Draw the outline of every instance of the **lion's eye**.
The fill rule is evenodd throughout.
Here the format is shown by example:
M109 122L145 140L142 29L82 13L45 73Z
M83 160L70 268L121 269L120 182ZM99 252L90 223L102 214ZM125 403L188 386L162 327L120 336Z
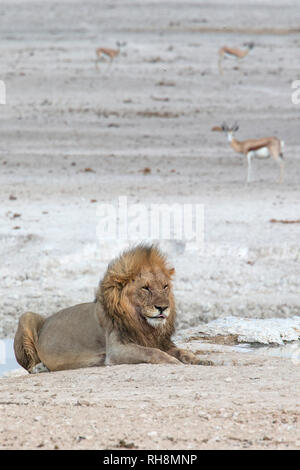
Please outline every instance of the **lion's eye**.
M143 286L142 289L147 291L150 292L150 288L147 286Z
M167 283L164 287L164 289L168 289L169 285Z

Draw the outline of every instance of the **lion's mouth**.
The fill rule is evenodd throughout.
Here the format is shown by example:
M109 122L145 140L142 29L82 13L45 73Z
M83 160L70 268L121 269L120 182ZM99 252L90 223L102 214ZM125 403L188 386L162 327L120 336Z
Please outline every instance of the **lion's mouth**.
M155 312L152 310L144 312L143 316L144 316L146 320L154 323L161 324L159 323L163 324L166 320L167 319L169 314L169 310L167 309L163 310L165 311L156 312L158 311Z
M159 319L166 319L166 315L163 313L161 313L156 316L150 318Z
M166 314L162 312L157 315L151 316L153 315L145 315L151 320L156 320L161 321L166 319L167 318L167 314Z
M164 325L167 320L168 314L164 313L165 312L161 312L156 315L145 315L145 318L149 325L150 324L153 328L161 327Z

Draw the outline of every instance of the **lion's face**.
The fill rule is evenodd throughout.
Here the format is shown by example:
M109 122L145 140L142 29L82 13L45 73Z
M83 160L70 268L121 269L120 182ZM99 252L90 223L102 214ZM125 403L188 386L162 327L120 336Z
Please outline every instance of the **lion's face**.
M166 323L173 307L173 298L171 280L165 273L158 269L159 270L142 270L140 274L127 285L126 290L126 296L129 302L136 313L146 320L148 324L155 328L160 328Z
M124 252L120 257L111 262L96 294L96 300L100 305L104 320L108 322L108 328L116 329L119 335L119 339L124 342L129 340L143 346L162 348L167 346L174 331L176 312L171 280L175 271L168 263L165 257L156 246L149 246L141 245Z

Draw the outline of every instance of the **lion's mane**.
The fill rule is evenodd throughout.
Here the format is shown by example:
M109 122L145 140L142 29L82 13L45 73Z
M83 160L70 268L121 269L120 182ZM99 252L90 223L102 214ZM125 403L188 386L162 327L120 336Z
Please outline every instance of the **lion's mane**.
M117 330L120 340L124 343L129 342L133 342L142 346L155 347L165 350L169 348L171 342L170 338L174 331L175 317L176 316L175 305L171 281L172 276L175 270L168 265L165 257L155 245L139 245L136 247L125 251L117 258L110 263L96 293L96 302L100 307L106 326L110 331ZM165 324L160 328L153 328L135 311L130 311L124 291L125 286L146 269L156 271L160 270L170 281L169 301L170 307L170 313Z

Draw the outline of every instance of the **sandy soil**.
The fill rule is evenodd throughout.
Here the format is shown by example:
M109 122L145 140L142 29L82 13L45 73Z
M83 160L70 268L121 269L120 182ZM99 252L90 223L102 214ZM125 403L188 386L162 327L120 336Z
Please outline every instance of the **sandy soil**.
M227 352L217 353L208 349L210 357L220 364L216 366L156 366L152 365L120 366L48 373L15 378L2 379L0 397L0 449L6 449L151 449L300 449L299 428L300 413L299 398L299 367L283 360L259 358L246 354Z
M42 2L15 0L3 0L1 16L1 78L7 85L7 105L1 105L0 180L0 337L13 336L19 315L28 309L47 315L75 303L90 301L109 259L119 250L119 244L105 245L97 239L97 206L104 202L117 203L119 196L127 196L129 203L196 203L205 205L205 240L203 254L187 253L184 244L164 244L177 272L175 284L179 327L194 326L223 315L258 318L299 316L299 232L300 224L271 223L270 219L299 220L299 106L292 104L291 82L299 78L300 12L297 1L229 2L187 2L182 9L182 1L134 1L128 14L128 3L117 1L78 1ZM1 380L1 447L79 448L117 446L122 439L141 448L236 447L299 447L296 436L296 389L298 369L287 361L269 359L244 367L245 355L238 366L217 366L212 368L143 366L88 370ZM254 161L255 182L246 186L246 161L231 150L224 135L211 132L211 127L224 121L240 123L239 139L275 135L285 140L286 175L283 186L277 184L279 172L273 161ZM218 75L217 50L223 44L239 46L248 41L256 42L252 53L240 63L226 60L224 77ZM127 43L112 64L103 60L95 69L95 47L116 47L116 40ZM75 406L81 399L90 403Z

